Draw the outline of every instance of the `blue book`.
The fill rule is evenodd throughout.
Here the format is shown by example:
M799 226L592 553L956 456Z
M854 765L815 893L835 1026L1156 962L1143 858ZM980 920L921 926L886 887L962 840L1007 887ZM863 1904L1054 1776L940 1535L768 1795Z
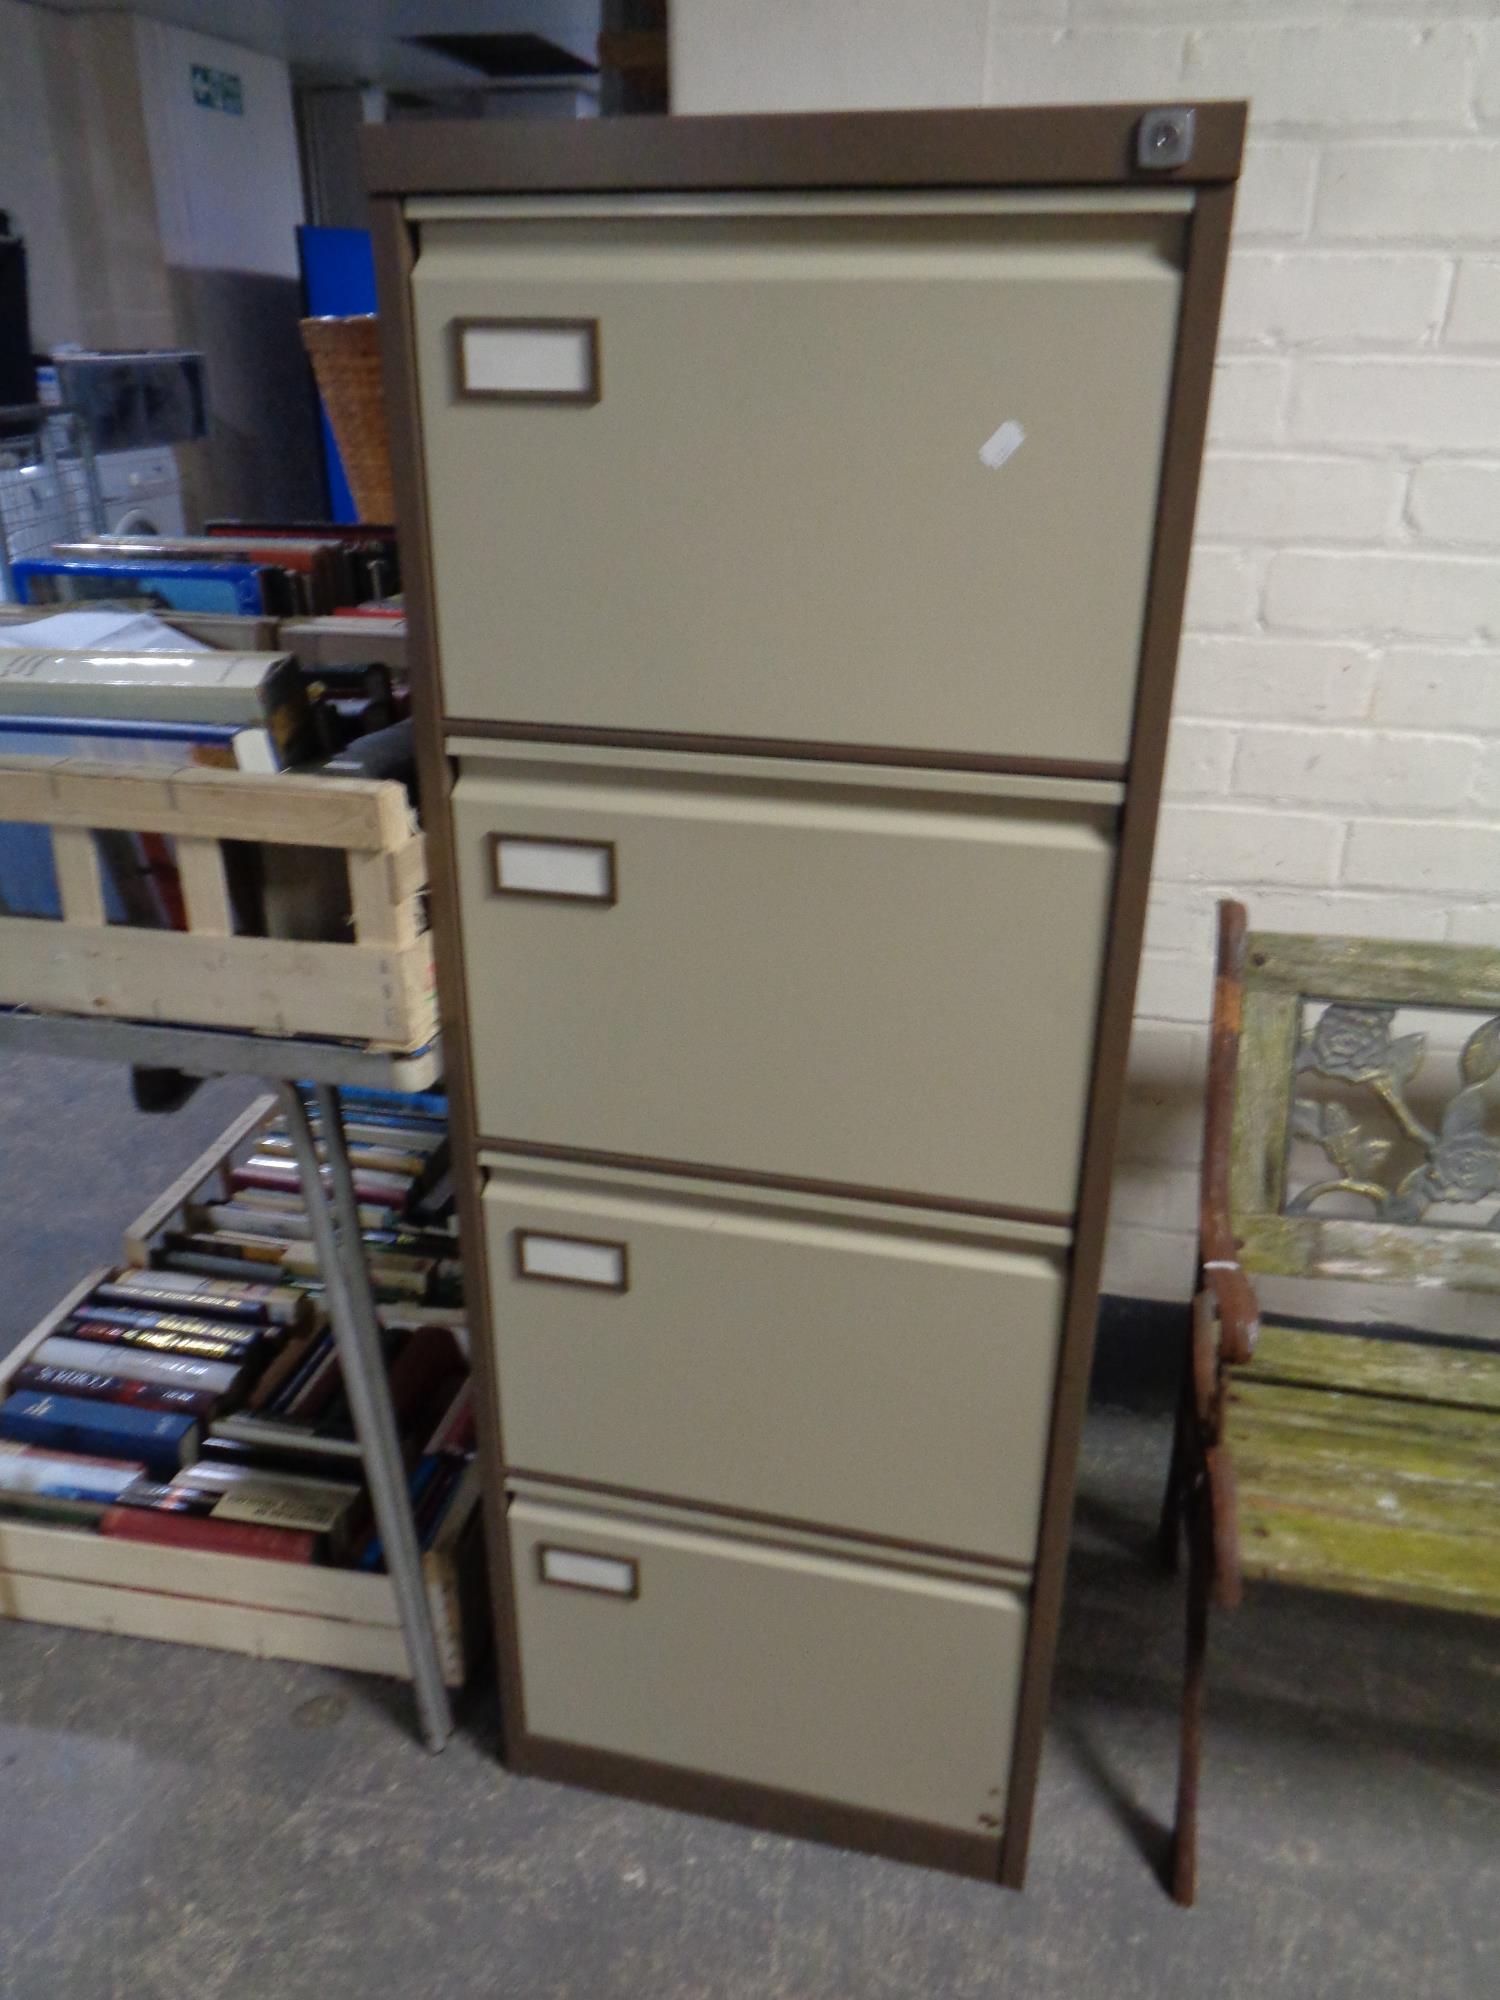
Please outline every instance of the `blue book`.
M243 768L260 759L252 741L266 733L216 724L183 724L140 719L64 717L0 714L0 755L80 758L175 769L186 763L202 761ZM0 821L0 909L11 915L57 918L62 915L49 830L41 826ZM154 908L157 925L168 922L150 890L138 834L110 834L103 850L106 917L110 923L147 922ZM128 907L117 878L128 872L136 907Z
M425 1120L446 1120L448 1113L447 1097L443 1092L397 1092L359 1086L339 1086L338 1096L347 1113L357 1116L365 1106L400 1118L403 1114ZM307 1091L312 1086L304 1084L300 1087Z
M105 599L187 612L260 616L265 609L260 566L230 562L195 562L154 558L122 558L114 561L48 557L26 559L12 564L12 575L21 601L34 606Z
M152 1479L169 1480L198 1456L199 1426L193 1417L128 1405L90 1401L83 1398L33 1391L18 1391L0 1405L0 1437L43 1448L132 1461L145 1465Z

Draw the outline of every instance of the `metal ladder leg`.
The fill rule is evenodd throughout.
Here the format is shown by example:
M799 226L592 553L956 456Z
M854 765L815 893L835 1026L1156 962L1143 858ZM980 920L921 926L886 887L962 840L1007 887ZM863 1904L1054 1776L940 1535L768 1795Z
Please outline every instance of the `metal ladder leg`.
M315 1087L331 1186L325 1186L306 1108L296 1085L282 1081L278 1087L295 1153L326 1292L333 1331L387 1569L397 1601L423 1737L430 1751L441 1751L453 1729L451 1710L438 1652L410 1507L407 1481L390 1397L337 1094L328 1084Z

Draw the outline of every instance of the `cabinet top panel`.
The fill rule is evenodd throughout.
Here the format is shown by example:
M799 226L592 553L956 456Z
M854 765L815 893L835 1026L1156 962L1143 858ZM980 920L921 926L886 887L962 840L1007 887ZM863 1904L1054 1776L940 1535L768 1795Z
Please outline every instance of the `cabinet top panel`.
M1234 180L1239 174L1246 112L1243 101L1171 105L1151 104L594 119L573 121L403 121L363 127L361 142L366 187L372 195L779 189L1178 185L1207 185ZM1142 119L1164 109L1192 113L1191 146L1180 166L1141 165L1138 151Z

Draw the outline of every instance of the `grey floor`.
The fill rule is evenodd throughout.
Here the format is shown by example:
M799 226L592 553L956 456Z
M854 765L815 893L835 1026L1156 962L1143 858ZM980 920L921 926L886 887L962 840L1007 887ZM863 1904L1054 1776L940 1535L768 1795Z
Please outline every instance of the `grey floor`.
M198 2000L405 1995L516 2000L1052 2000L1193 2000L1255 1995L1463 2000L1500 1993L1500 1657L1492 1625L1264 1591L1214 1634L1201 1904L1187 1915L1165 1900L1153 1874L1172 1788L1178 1592L1146 1559L1165 1434L1159 1415L1101 1406L1090 1419L1055 1715L1045 1765L1030 1885L1023 1895L505 1775L495 1762L495 1704L481 1674L450 1750L431 1760L410 1740L404 1691L390 1683L78 1632L0 1623L0 1992L6 2000ZM244 1099L241 1086L220 1086L172 1120L135 1119L114 1074L31 1063L0 1068L0 1198L12 1222L0 1302L0 1347L111 1246L120 1225Z

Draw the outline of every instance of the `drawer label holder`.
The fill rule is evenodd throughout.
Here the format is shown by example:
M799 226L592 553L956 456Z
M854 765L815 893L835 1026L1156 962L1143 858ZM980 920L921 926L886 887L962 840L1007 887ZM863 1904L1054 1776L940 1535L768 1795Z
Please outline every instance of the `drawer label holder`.
M633 1601L640 1596L639 1566L634 1559L610 1556L595 1552L552 1544L538 1544L536 1548L537 1574L542 1584L571 1589Z
M462 399L519 403L595 405L601 398L599 322L595 319L493 317L455 319L452 330L456 393Z
M491 889L493 894L613 906L617 900L615 843L564 839L546 839L517 834L494 833L489 836Z
M625 1242L517 1229L513 1236L515 1276L522 1280L559 1284L622 1294L629 1289L629 1249Z

